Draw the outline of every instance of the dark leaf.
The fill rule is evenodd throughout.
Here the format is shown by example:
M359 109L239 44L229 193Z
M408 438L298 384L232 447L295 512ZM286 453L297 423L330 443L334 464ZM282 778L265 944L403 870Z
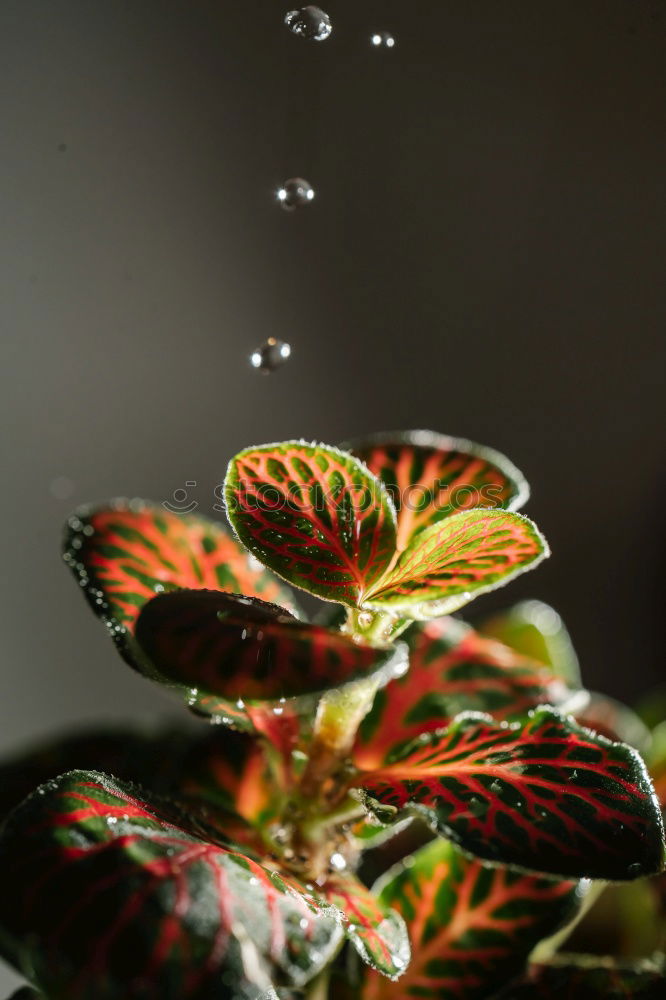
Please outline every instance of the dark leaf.
M642 760L634 750L591 733L547 707L532 711L526 723L499 723L487 716L471 713L458 717L448 728L415 741L399 757L377 770L359 774L354 780L380 808L414 809L429 816L441 834L482 859L558 876L586 877L622 881L660 872L663 862L663 828L658 803Z
M291 876L286 880L231 844L209 839L204 830L164 803L152 804L135 788L93 772L71 772L41 788L11 816L0 840L0 860L4 879L0 910L0 926L38 986L57 1000L147 1000L155 996L185 1000L235 1000L265 995L275 982L302 984L321 969L336 949L340 933L337 913L321 904Z
M552 964L532 966L525 978L501 993L501 1000L586 1000L662 1000L666 993L666 976L662 959L647 960L630 965L615 964L612 960L563 954Z

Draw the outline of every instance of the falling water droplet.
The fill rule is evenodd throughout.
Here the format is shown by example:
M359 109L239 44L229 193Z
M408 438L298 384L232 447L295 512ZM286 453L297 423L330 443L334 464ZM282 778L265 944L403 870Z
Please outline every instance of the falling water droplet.
M269 374L285 363L291 355L291 346L287 343L272 337L262 345L252 352L249 358L251 366L264 374Z
M389 31L374 32L371 37L371 43L373 47L390 49L394 48L396 43L393 35Z
M329 15L319 7L312 5L308 5L302 8L290 11L285 16L284 23L294 34L307 40L320 41L328 39L332 32L332 25Z
M276 192L276 198L281 207L286 211L293 211L297 208L308 204L314 200L315 196L315 192L312 186L306 179L299 177L289 178Z

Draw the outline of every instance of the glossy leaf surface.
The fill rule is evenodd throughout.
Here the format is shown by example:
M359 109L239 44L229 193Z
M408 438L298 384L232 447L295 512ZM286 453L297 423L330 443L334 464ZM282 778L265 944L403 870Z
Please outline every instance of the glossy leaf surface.
M294 441L245 450L230 462L225 485L225 494L228 516L241 541L262 562L291 583L325 599L355 606L384 572L394 552L396 539L395 510L382 484L356 459L336 449Z
M364 720L359 731L354 756L359 767L377 767L421 734L443 728L458 714L465 711L483 711L501 719L520 715L541 704L558 705L567 695L567 689L548 669L492 640L484 638L464 624L449 617L413 626L406 637L410 652L410 667L407 674L392 681L376 696L372 711Z
M513 577L538 564L549 552L546 542L533 523L522 515L502 510L473 510L458 513L424 529L400 555L394 566L364 598L367 607L397 611L416 618L438 617L456 610L474 597L503 585Z
M404 920L392 906L381 903L353 874L343 874L331 877L319 893L327 900L344 912L347 918L346 930L348 938L364 962L389 979L396 979L403 974L410 960L410 944Z
M663 962L658 959L623 965L596 957L570 956L562 955L555 963L532 966L524 979L501 993L497 1000L578 1000L659 1000L666 995L666 977Z
M363 1000L406 1000L415 996L436 1000L485 1000L503 983L522 971L531 951L543 937L550 934L575 913L581 896L577 883L542 879L501 868L484 867L480 862L468 859L446 841L436 840L396 867L381 880L376 889L383 904L397 909L407 922L413 949L412 960L405 974L395 987L390 988L376 975L367 975L362 993Z
M318 694L332 687L338 687L379 672L396 659L396 646L378 648L353 642L351 638L332 630L299 622L278 607L252 599L210 591L180 591L155 598L142 612L136 625L136 640L152 665L161 676L175 683L229 701L271 701Z
M474 508L494 508L519 509L528 499L529 489L523 476L509 460L498 452L467 441L425 431L413 431L404 433L382 434L349 445L349 450L368 466L372 473L383 481L395 505L398 516L398 549L403 550L422 529L459 511Z
M574 686L580 685L581 678L579 662L572 641L560 615L550 606L538 600L527 600L483 620L477 627L482 634L496 639L520 653L543 663L551 668L555 674Z
M626 881L661 870L663 857L663 829L658 804L641 758L630 748L596 736L548 708L536 710L526 723L498 723L487 716L472 714L460 716L445 730L415 741L401 756L383 768L360 775L355 779L381 807L410 808L428 814L441 833L477 857L554 875Z
M34 971L31 978L53 999L114 1000L121 996L133 1000L155 995L193 1000L255 998L269 990L275 977L303 983L327 961L339 938L338 916L289 879L289 885L253 858L238 852L233 845L213 842L164 804L154 805L140 797L136 789L94 772L72 772L43 787L14 814L0 839L0 862L4 869L4 891L0 904L0 924L19 955L23 950Z
M277 601L291 607L290 594L274 576L253 564L248 554L221 525L195 514L174 514L157 505L137 500L115 500L106 506L82 509L69 519L64 544L64 559L76 576L96 614L102 618L115 635L126 629L132 632L142 607L159 593L178 588L213 589L259 597L267 601Z

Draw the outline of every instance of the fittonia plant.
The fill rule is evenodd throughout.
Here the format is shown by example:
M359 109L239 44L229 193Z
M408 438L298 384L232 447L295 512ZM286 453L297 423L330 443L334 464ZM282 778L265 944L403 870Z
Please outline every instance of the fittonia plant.
M559 931L597 890L592 880L628 882L661 872L664 847L660 805L640 754L614 737L628 730L627 714L580 691L573 652L554 612L533 603L487 625L485 634L447 616L538 563L549 553L541 533L518 509L529 496L523 476L501 455L462 441L419 433L376 438L343 450L296 441L245 450L231 461L224 489L232 532L195 514L180 516L138 500L80 511L69 520L64 558L128 664L176 693L213 728L148 735L129 731L71 737L5 767L1 801L8 814L1 837L0 941L3 955L49 1000L207 1000L299 997L377 999L515 997L660 995L665 981L658 957L633 969L554 956ZM315 624L306 623L286 582L336 605Z

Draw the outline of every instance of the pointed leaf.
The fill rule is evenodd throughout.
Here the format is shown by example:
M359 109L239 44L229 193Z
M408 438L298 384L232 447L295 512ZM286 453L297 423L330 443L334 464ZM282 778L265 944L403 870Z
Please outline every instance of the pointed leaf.
M372 710L361 725L354 754L357 765L363 768L377 767L421 734L443 728L458 714L465 711L485 711L500 719L521 715L540 704L560 704L568 695L566 688L548 669L492 640L486 639L464 624L450 617L422 624L416 623L407 635L411 665L407 674L390 682L388 686L377 694Z
M666 973L663 960L660 956L633 963L623 964L595 956L560 955L550 964L532 966L526 976L517 983L502 991L496 1000L592 1000L658 1000L666 995Z
M295 441L249 449L240 453L230 463L225 484L225 495L229 519L243 544L263 563L291 583L323 598L352 606L357 605L387 567L395 548L395 510L382 484L356 459L334 448Z
M252 857L239 853L233 845L210 841L184 817L140 797L137 789L94 772L72 772L41 788L13 814L0 840L0 859L4 882L0 913L2 935L13 942L16 955L25 954L36 983L48 994L82 1000L143 1000L149 983L149 994L193 1000L220 1000L239 997L255 998L271 989L273 976L300 984L317 972L333 954L340 936L337 914L318 903L304 887L298 891L291 876L288 884Z
M374 887L383 905L397 908L407 922L413 949L413 957L408 969L396 987L390 988L376 975L367 975L362 995L363 1000L406 1000L415 996L436 1000L486 1000L499 986L523 970L529 954L540 940L553 932L576 913L581 896L578 883L543 879L514 872L504 868L490 868L467 858L446 841L436 840L394 868Z
M69 519L64 542L64 559L76 576L93 610L106 624L115 638L126 630L132 633L141 608L157 594L178 588L213 589L259 597L268 601L278 601L290 607L293 603L289 593L276 578L255 563L222 526L199 515L170 513L162 507L143 501L118 499L105 506L82 508Z
M406 550L402 552L394 566L365 597L365 607L390 610L419 619L436 617L453 612L467 603L474 597L503 585L517 575L535 566L549 554L547 543L534 524L522 515L501 510L474 510L456 514L421 531Z
M323 898L343 911L347 918L346 931L348 938L365 963L393 981L403 974L410 961L410 944L404 920L390 905L381 903L353 874L331 876L319 892Z
M354 781L366 789L370 797L385 807L412 808L430 817L442 834L480 858L555 875L625 881L660 871L663 861L663 828L659 808L643 762L635 751L585 730L553 710L544 708L531 712L527 723L497 723L488 716L472 713L460 716L447 729L415 741L400 757L382 769L357 776Z
M143 609L136 625L136 642L143 656L134 658L149 676L178 685L194 707L242 727L242 716L252 723L251 703L270 703L280 715L293 708L288 699L308 699L302 710L311 716L315 700L329 689L374 676L384 684L406 663L403 645L373 646L359 644L337 631L301 623L277 607L250 598L199 590L166 594L154 599Z
M573 686L579 686L581 679L579 662L569 634L560 616L552 607L538 600L527 600L483 620L477 627L482 634L498 640L522 654L549 666L555 673Z
M406 549L418 531L461 510L476 508L492 508L519 509L529 498L529 488L521 472L502 454L471 442L426 431L381 434L349 444L349 450L368 466L371 472L383 481L395 505L398 516L398 549Z

